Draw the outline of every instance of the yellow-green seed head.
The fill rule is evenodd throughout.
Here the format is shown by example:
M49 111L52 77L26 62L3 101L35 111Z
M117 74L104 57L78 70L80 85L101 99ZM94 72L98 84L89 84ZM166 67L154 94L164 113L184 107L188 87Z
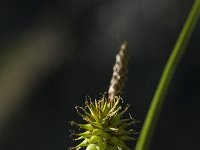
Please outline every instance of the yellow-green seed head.
M132 150L126 145L126 141L134 140L135 139L131 136L137 133L131 129L129 129L129 127L137 122L137 121L130 116L130 118L126 119L123 118L123 114L128 110L129 105L127 105L125 109L121 111L122 107L121 105L120 107L121 98L117 96L116 96L112 99L107 99L104 95L100 100L96 100L93 102L90 100L86 100L85 105L87 106L83 107L85 108L77 106L76 108L77 112L86 122L85 124L79 124L72 121L70 125L76 125L85 131L81 133L73 133L71 134L77 137L73 140L81 140L81 141L77 146L69 148L72 149L78 150L82 148L88 150Z

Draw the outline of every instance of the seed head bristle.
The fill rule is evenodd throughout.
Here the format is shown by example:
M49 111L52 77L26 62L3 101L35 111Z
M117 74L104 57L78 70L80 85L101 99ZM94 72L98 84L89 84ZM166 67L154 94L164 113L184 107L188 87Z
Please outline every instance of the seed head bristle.
M123 119L123 115L128 109L129 105L126 106L124 110L120 110L122 109L121 102L121 98L118 96L116 96L112 99L108 99L104 96L98 100L93 101L95 102L89 101L86 102L86 107L82 107L78 106L76 107L77 111L77 112L83 119L86 123L84 124L79 124L72 121L70 123L77 126L84 131L81 133L75 134L77 133L73 132L72 136L76 136L79 137L74 139L77 140L82 140L82 142L75 147L71 148L77 150L82 148L86 148L86 150L111 150L111 148L118 150L121 149L126 150L130 150L130 148L124 142L136 139L132 137L136 132L129 127L137 122L131 115L128 119Z

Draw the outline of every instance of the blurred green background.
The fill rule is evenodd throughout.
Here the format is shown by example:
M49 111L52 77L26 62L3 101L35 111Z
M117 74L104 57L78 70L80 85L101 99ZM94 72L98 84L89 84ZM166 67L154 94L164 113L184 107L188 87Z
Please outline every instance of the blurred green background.
M72 128L67 122L73 120L80 122L81 118L77 115L74 107L78 105L84 106L85 95L89 95L92 99L97 98L108 89L116 54L122 41L127 40L129 44L130 61L128 79L124 94L124 102L131 104L129 112L142 123L136 127L140 130L151 100L165 64L192 5L193 1L187 0L85 0L42 0L1 0L0 7L0 150L52 150L65 149L74 145L74 141L69 137ZM183 58L177 70L167 95L165 104L151 145L149 150L172 150L172 144L174 149L191 150L199 149L200 129L200 78L200 21L199 21Z

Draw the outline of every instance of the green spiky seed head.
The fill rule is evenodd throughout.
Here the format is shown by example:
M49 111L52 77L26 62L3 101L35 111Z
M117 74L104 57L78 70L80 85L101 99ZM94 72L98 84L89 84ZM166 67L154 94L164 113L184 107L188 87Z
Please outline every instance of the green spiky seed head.
M85 131L81 133L72 133L73 136L77 137L73 140L81 140L81 141L77 146L69 148L72 149L78 150L82 148L88 150L132 150L126 145L126 141L134 140L136 139L132 137L132 135L137 133L133 130L128 128L137 122L137 121L130 116L130 118L126 119L123 118L123 114L128 110L129 105L127 105L125 109L121 111L122 107L119 103L123 100L120 97L116 96L112 99L107 99L104 95L100 100L96 100L93 102L90 100L86 100L85 105L87 106L83 107L85 108L77 106L76 108L77 112L86 122L85 124L79 124L72 121L71 120L71 125L76 125Z

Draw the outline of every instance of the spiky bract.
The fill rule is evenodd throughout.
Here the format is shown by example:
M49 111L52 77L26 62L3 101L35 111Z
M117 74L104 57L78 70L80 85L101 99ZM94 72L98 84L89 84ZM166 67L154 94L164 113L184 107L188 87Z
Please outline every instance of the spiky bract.
M69 148L77 150L83 148L87 150L119 150L117 149L126 150L131 150L124 142L135 139L131 136L137 132L133 131L135 130L129 129L129 126L135 124L137 121L131 117L127 119L123 119L122 115L128 110L129 105L127 105L125 109L121 111L120 111L122 107L120 106L121 98L116 96L112 99L107 99L104 95L100 100L96 100L93 102L90 100L86 100L85 105L87 105L83 108L78 106L76 107L77 113L88 123L84 124L80 124L73 122L74 121L70 122L72 125L76 125L85 131L81 133L78 134L74 133L71 134L78 137L73 140L82 140L82 142L76 146L74 147Z

